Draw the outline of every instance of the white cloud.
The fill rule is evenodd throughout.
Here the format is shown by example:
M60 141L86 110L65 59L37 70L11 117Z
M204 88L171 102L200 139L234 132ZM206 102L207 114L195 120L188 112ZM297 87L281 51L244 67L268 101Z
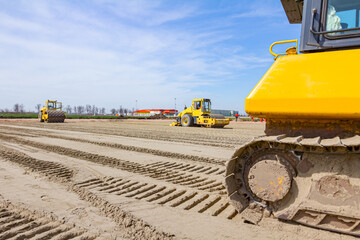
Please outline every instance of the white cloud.
M252 18L259 17L278 17L282 11L279 9L275 9L264 8L261 8L257 9L251 10L247 12L246 12L236 15L232 16L235 18L245 18L254 17Z
M21 1L16 7L0 10L0 64L0 81L1 87L0 102L7 107L16 102L31 106L51 98L62 100L65 105L91 104L102 105L108 109L119 104L130 107L134 105L135 98L139 101L139 106L148 107L154 106L161 107L169 106L167 99L177 97L179 102L210 94L205 87L220 86L239 71L265 66L269 63L260 56L242 56L237 53L243 49L239 46L233 49L219 44L233 38L232 34L209 28L203 30L194 28L190 30L185 27L166 25L178 20L196 16L197 12L196 5L183 4L175 7L164 6L162 1L97 1L82 5L78 2L67 1L50 4L46 1Z
M162 1L152 1L142 0L124 1L98 0L97 3L101 6L105 6L106 9L113 13L118 17L126 19L142 24L150 26L155 26L159 25L173 21L182 19L195 14L196 7L192 4L184 5L177 5L176 7L172 6L172 9L164 9Z
M278 17L283 15L283 9L280 7L274 4L272 0L255 0L250 4L248 8L244 7L243 6L241 10L244 12L232 16L235 18L250 18L271 17Z
M11 29L13 30L32 31L37 31L42 30L42 29L41 25L34 23L28 22L28 21L17 18L12 17L7 14L3 13L0 12L0 26L3 28Z

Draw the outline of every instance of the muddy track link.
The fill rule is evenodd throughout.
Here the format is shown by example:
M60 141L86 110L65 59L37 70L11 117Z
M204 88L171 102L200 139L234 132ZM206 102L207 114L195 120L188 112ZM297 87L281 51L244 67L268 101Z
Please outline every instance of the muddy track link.
M161 205L182 209L186 211L194 211L200 213L204 213L213 216L218 216L229 219L233 219L237 215L237 211L229 204L226 195L210 194L198 191L190 191L183 189L177 189L173 187L168 187L156 184L150 184L142 182L129 180L118 178L109 177L104 179L95 178L89 179L85 181L74 184L77 187L81 189L86 189L91 192L103 195L108 194L119 196L122 196Z
M202 162L214 164L224 166L226 161L223 160L206 157L197 156L178 153L170 152L148 148L138 147L126 145L115 143L102 142L92 141L89 140L70 137L54 135L50 132L46 134L46 137L66 140L78 142L87 143L108 147L130 151L145 153L154 155L159 156L171 158L184 159L193 161L198 162ZM9 128L5 128L12 131L10 132L6 132L2 131L1 133L8 134L10 133L15 135L22 136L24 132L32 134L27 136L34 137L40 136L45 133L42 131L23 129ZM22 133L15 133L20 131Z
M80 239L89 240L96 239L98 236L88 235L85 230L76 227L61 223L59 221L53 220L39 213L15 206L8 202L4 201L0 201L0 239L4 240L8 239L18 240L25 239Z
M4 159L18 164L31 170L32 171L40 173L48 177L54 177L61 180L65 181L69 181L73 176L73 171L61 164L53 162L41 160L38 160L15 150L6 147L0 146L0 156Z
M245 145L236 151L231 160L228 161L226 171L226 187L231 204L241 213L245 208L247 213L251 212L255 214L264 211L266 205L267 211L271 210L275 217L285 220L297 222L312 227L353 235L360 236L360 215L358 210L360 195L360 175L358 168L360 161L360 135L349 138L339 138L323 139L319 137L312 138L296 137L288 137L284 135L260 137ZM246 174L249 168L262 160L252 161L262 154L274 155L279 157L285 156L284 166L288 169L294 169L293 175L292 186L289 192L284 198L277 201L263 201L249 186L249 179Z
M94 154L72 149L30 141L19 138L4 135L0 134L0 139L16 143L19 143L59 154L76 158L121 169L129 172L141 174L155 179L162 180L172 183L186 186L210 192L217 192L221 194L225 194L225 188L221 182L207 177L202 176L201 172L211 172L215 169L210 168L205 170L203 166L196 166L187 173L186 171L174 170L167 168L168 165L172 165L173 163L164 162L164 166L154 165L145 165L115 158ZM217 174L209 173L209 175L215 175ZM176 167L180 167L179 163ZM198 171L198 173L194 172Z

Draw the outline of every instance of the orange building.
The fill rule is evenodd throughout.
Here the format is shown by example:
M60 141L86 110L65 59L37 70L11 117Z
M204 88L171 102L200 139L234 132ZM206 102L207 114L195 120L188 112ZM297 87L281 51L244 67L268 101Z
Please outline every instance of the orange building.
M178 112L177 110L173 109L144 109L142 110L138 110L133 112L133 115L136 116L152 116L158 114L162 114L166 116L176 116Z

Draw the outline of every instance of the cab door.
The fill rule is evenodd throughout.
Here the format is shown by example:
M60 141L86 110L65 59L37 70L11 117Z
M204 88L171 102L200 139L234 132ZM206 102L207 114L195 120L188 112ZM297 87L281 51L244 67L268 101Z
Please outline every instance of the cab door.
M197 117L202 115L202 101L194 101L193 104L193 117Z

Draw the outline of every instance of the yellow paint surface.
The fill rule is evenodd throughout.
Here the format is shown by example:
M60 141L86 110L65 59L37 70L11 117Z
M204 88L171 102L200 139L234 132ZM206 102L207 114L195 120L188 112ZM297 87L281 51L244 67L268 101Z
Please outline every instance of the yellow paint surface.
M360 50L344 50L338 51L292 55L278 58L260 81L248 96L245 102L245 111L252 116L267 118L302 118L311 119L315 118L324 119L360 119L360 83L359 70Z

